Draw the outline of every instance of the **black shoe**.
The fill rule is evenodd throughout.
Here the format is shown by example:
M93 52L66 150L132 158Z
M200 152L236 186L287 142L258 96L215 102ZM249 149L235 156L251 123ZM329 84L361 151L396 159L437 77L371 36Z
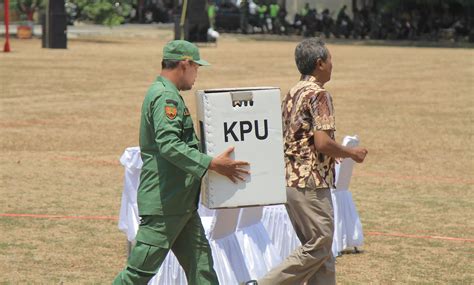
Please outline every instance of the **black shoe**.
M257 280L252 280L245 282L241 283L241 285L258 285L258 284Z

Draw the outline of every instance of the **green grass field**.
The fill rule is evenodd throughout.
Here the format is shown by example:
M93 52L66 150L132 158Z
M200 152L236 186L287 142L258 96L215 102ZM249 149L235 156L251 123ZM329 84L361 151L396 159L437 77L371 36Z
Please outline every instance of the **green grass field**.
M474 278L474 87L474 49L425 48L329 44L334 64L332 80L326 86L334 98L338 141L346 134L358 134L369 153L365 163L357 166L350 186L366 232L362 254L347 254L337 259L337 276L339 284L474 284ZM162 45L173 37L169 31L150 31L150 37L81 38L70 40L68 50L41 49L40 40L13 40L11 54L0 53L0 132L1 154L0 213L118 217L124 171L117 160L126 147L138 145L139 110L147 87L159 73ZM85 283L110 284L116 273L123 268L126 258L126 240L114 220L55 219L0 216L0 284L63 284ZM202 47L201 55L214 65L201 69L193 90L183 94L195 119L194 91L207 88L259 86L279 86L285 93L299 78L293 59L295 42L257 41L225 35L216 47ZM428 235L466 239L471 241L422 238ZM402 238L391 234L409 235Z

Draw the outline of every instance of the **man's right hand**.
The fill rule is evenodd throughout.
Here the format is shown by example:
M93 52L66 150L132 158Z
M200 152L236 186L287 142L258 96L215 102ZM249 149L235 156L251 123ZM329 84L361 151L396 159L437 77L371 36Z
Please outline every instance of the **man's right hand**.
M209 166L209 170L212 170L216 172L229 178L232 182L237 183L237 180L245 181L244 174L249 175L250 171L243 167L250 165L248 162L241 161L237 161L230 158L231 153L234 151L234 147L230 147L218 156L213 158Z
M365 148L359 147L353 147L355 148L350 148L351 152L351 158L358 163L362 163L364 160L368 152Z

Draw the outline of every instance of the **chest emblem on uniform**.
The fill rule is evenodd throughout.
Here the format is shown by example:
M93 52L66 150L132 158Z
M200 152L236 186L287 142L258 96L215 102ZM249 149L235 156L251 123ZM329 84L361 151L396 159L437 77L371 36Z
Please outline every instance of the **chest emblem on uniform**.
M184 116L189 116L190 114L190 113L187 107L185 107L184 114Z
M165 106L165 113L168 118L172 120L176 117L177 113L177 108L174 106Z

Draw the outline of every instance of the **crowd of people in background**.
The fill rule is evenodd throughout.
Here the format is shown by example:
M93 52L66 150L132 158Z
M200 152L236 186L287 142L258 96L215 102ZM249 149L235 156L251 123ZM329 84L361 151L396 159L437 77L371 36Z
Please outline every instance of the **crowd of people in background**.
M369 7L356 8L352 10L353 17L349 16L348 7L344 5L337 13L328 9L319 11L308 3L299 12L295 14L292 20L287 18L287 11L274 0L270 1L260 0L241 0L237 3L240 15L240 25L237 31L242 33L293 34L309 37L323 35L327 38L333 37L338 38L369 39L396 40L463 40L474 41L474 32L472 28L472 13L467 12L461 5L424 5L418 4L409 6L395 11L391 11L382 9L376 10ZM220 8L210 1L213 11L212 18ZM215 19L212 19L215 28L219 30L219 23L215 24ZM225 4L228 6L222 5L223 9L229 9L230 2Z
M343 6L338 10L321 9L319 10L307 3L295 14L289 15L285 7L278 4L282 1L272 0L207 0L206 8L210 26L212 30L222 32L236 32L246 34L259 34L300 35L305 37L322 36L329 38L342 38L388 40L425 40L432 41L445 40L474 42L474 31L472 25L474 21L474 4L461 1L404 1L390 7L378 6L349 7ZM142 6L132 5L132 10L126 22L134 23L173 22L181 14L181 7L174 4L173 0L144 0Z

